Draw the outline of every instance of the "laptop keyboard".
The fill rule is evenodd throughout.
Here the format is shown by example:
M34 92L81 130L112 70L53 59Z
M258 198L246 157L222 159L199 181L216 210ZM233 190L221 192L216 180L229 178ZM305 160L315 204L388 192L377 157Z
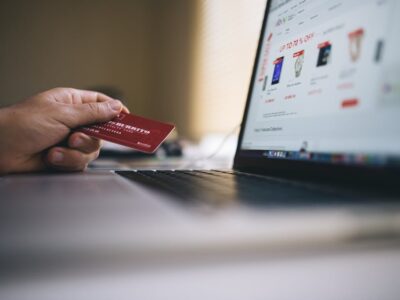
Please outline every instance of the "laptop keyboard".
M333 193L315 187L268 177L233 171L205 170L175 170L141 171L117 171L116 173L132 181L146 185L168 193L185 202L191 204L192 200L204 203L210 202L214 205L223 205L237 202L255 205L269 206L296 205L320 205L321 201L326 204L332 203L332 201L337 204L338 196Z

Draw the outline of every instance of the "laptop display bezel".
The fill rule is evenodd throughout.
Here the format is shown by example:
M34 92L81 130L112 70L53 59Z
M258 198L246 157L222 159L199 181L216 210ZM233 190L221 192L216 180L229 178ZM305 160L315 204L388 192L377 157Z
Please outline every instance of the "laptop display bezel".
M317 180L344 181L352 183L360 182L364 183L368 181L376 183L396 183L398 178L400 178L400 168L395 166L389 165L382 166L338 164L322 162L281 159L274 159L270 158L245 155L246 150L241 150L244 133L249 111L250 103L252 98L257 71L259 62L261 58L261 52L265 37L266 26L270 10L270 5L271 1L267 1L263 22L254 65L244 113L237 147L233 166L233 170L285 177Z

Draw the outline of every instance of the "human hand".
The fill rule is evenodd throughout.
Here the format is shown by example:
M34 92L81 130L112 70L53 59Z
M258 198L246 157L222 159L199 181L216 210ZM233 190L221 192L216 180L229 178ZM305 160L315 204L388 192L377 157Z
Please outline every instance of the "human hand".
M100 93L67 88L57 88L36 95L23 102L10 107L0 109L0 173L13 173L41 171L47 169L54 169L64 171L80 171L85 169L89 162L97 158L101 145L101 141L78 132L72 133L73 129L81 126L109 121L115 117L122 111L128 112L127 108L119 101Z

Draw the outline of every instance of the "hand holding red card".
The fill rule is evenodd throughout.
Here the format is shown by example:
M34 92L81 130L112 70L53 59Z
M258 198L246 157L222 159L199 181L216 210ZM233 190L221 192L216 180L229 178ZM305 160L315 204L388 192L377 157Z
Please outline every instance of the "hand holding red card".
M118 117L106 123L93 125L77 129L77 131L84 133L90 136L132 148L139 151L147 153L154 153L165 140L175 127L174 125L160 122L129 114L124 113L122 112Z

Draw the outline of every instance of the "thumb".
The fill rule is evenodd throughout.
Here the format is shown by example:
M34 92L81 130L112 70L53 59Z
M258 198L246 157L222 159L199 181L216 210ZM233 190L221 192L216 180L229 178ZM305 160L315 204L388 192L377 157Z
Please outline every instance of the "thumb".
M109 121L118 115L122 111L123 107L121 102L116 100L111 101L103 102L96 102L74 105L71 108L69 115L65 120L66 124L69 128L75 128L81 126L93 124L97 123L101 123Z

